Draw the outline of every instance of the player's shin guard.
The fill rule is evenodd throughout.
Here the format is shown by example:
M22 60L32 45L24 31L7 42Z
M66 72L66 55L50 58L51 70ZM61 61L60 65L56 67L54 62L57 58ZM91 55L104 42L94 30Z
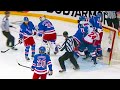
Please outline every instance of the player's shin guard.
M26 46L25 51L25 57L28 57L29 51L30 46Z
M49 51L49 47L47 41L44 41L43 39L43 44L42 44L46 49L46 53L49 54L50 52Z
M102 50L101 45L97 45L97 49L98 57L101 57L102 55Z
M56 42L51 42L51 45L53 49L55 55L56 54L58 53L58 49L55 43Z
M35 53L35 45L32 45L32 49L31 47L32 51L32 57L34 57Z
M93 64L97 64L96 59L96 52L92 52L91 54L93 62L95 63Z

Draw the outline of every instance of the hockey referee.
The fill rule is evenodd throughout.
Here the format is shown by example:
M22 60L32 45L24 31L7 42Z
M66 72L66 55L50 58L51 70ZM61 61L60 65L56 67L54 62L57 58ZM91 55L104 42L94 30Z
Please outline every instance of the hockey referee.
M6 44L8 47L12 47L13 50L17 50L18 49L14 47L13 48L15 39L11 34L9 28L14 26L9 25L9 21L8 17L10 16L10 12L9 11L5 11L5 17L3 18L1 26L3 35L7 38L7 40Z
M63 72L66 71L66 67L65 66L64 61L70 59L71 63L76 67L72 69L76 70L79 69L79 65L77 63L76 59L74 57L74 48L76 44L76 43L73 38L72 36L68 36L68 32L66 31L64 31L63 34L64 38L65 36L65 41L62 46L61 45L60 51L66 50L66 52L64 53L65 54L60 57L59 58L59 63L62 69L63 70L59 70L59 72Z

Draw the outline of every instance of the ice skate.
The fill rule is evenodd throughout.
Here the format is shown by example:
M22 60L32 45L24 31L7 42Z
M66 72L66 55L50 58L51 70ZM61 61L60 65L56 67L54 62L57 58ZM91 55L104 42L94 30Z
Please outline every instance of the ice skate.
M77 70L81 69L79 68L81 67L75 67L72 69Z
M28 61L30 61L30 58L27 56L24 58Z
M67 71L64 69L58 71L61 73Z

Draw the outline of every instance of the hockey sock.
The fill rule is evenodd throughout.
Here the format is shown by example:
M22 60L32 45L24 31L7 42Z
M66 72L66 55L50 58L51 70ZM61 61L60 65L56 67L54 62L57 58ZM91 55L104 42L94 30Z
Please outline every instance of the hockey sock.
M96 59L96 54L97 53L93 52L91 54L93 62L95 63L93 64L97 64Z
M97 49L98 56L102 56L102 49L100 44L99 46L98 44Z
M30 46L26 46L25 51L25 57L28 57L29 51Z
M49 47L47 41L44 41L43 39L43 44L42 44L46 49L46 53L50 52L49 51Z
M56 42L51 42L51 45L54 52L58 52L58 49L55 43Z
M86 58L88 58L90 53L90 51L89 53L87 49L85 52L84 50L84 52L86 56Z
M31 47L32 51L32 56L36 55L35 54L35 45L32 45L32 49Z

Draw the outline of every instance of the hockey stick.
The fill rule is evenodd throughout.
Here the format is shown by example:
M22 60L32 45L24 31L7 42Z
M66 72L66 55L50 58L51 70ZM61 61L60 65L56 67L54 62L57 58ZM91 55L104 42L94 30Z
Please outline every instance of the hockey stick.
M17 62L19 66L20 66L31 69L32 68L21 64Z
M11 22L11 24L21 25L20 24L24 21L14 21L16 22Z
M64 36L62 35L56 35L59 36Z
M4 53L8 51L16 46L20 44L19 42L10 48L4 51L1 51L1 53ZM25 39L24 40L24 41L28 39L29 37ZM33 34L33 36L34 36L34 35ZM22 41L22 43L23 43L23 42Z
M21 43L17 43L17 44L10 48L4 51L1 51L1 53L4 53L8 51L19 44Z
M24 67L30 69L32 68L21 64L17 62L19 66ZM51 76L52 75L48 72L47 71L47 75Z

